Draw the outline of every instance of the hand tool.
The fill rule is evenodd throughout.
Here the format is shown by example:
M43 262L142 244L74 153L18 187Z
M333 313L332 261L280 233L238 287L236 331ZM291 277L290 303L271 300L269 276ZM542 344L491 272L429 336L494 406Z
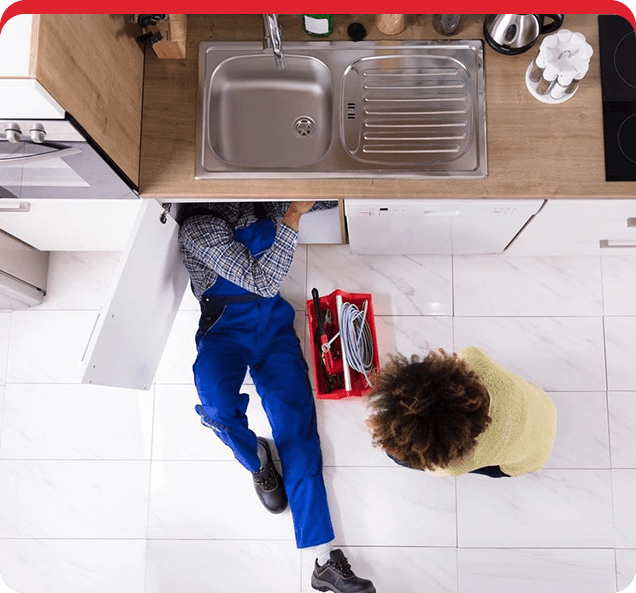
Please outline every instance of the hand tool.
M312 288L312 294L316 315L317 330L316 335L316 342L319 346L321 351L321 358L328 385L335 385L338 381L338 373L342 371L342 361L334 361L334 354L331 348L331 342L338 336L333 336L329 341L325 328L322 310L320 306L319 294L317 288ZM331 316L331 312L328 308L324 317Z

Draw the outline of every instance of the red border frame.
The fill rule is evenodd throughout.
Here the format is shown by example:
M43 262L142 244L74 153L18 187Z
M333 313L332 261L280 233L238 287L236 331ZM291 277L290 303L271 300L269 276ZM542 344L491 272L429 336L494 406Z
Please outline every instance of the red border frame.
M83 2L76 0L62 0L54 4L40 0L20 0L7 7L0 20L0 33L5 23L11 18L20 14L101 14L106 10L110 14L144 13L145 3L133 3L116 0L103 5L96 3L89 7ZM175 8L181 13L196 14L212 13L227 14L246 14L259 13L267 9L271 12L286 14L300 13L298 1L280 0L266 5L253 0L249 0L239 5L225 3L221 6L208 2L181 2L176 6L170 2L162 3L149 3L146 10L155 13L163 8L167 14L170 7ZM515 3L514 8L521 12L543 13L588 14L616 14L624 17L636 28L636 20L630 7L616 0L585 0L581 1L567 0L559 2L551 2ZM444 9L449 12L469 14L474 13L501 13L510 8L509 2L505 3L501 0L480 3L479 8L465 0L452 0L444 5ZM379 13L386 9L386 2L375 1L363 3L355 0L346 7L354 14L359 7L361 13ZM302 5L307 13L316 12L338 14L336 10L342 7L342 1L326 0L315 6ZM394 7L401 13L416 13L423 8L433 8L411 0Z

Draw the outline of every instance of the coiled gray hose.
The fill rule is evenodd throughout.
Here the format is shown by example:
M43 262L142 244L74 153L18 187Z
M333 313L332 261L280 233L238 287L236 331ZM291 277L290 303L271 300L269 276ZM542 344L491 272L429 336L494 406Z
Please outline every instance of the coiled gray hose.
M366 320L367 306L368 301L364 301L364 310L351 303L343 302L341 309L341 322L340 333L341 341L349 366L364 376L368 385L372 386L368 376L373 368L373 342L370 327Z

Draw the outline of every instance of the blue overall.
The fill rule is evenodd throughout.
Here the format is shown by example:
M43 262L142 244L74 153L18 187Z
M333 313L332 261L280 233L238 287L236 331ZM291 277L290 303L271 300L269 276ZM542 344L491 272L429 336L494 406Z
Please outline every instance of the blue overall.
M222 441L232 449L237 460L252 473L260 470L257 437L249 428L246 413L249 396L240 391L248 367L270 423L274 440L281 460L283 479L293 519L297 546L302 549L331 541L334 537L322 472L322 458L317 426L315 406L304 358L293 327L294 309L280 296L248 300L255 295L220 276L203 295L201 324L196 338L198 355L193 367L196 386L202 405L196 407L203 424L212 428ZM234 231L234 239L245 245L254 257L258 257L275 242L276 228L272 220L265 218L245 228ZM213 301L219 297L234 297L234 301L244 299L248 302L230 302L216 311L205 310L206 300Z

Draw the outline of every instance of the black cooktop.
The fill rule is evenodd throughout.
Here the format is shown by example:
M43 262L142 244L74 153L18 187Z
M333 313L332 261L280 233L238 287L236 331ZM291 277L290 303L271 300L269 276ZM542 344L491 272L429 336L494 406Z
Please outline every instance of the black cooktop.
M622 17L614 15L602 15L598 17L599 23L599 41L603 108L606 181L636 181L636 36L631 23Z

